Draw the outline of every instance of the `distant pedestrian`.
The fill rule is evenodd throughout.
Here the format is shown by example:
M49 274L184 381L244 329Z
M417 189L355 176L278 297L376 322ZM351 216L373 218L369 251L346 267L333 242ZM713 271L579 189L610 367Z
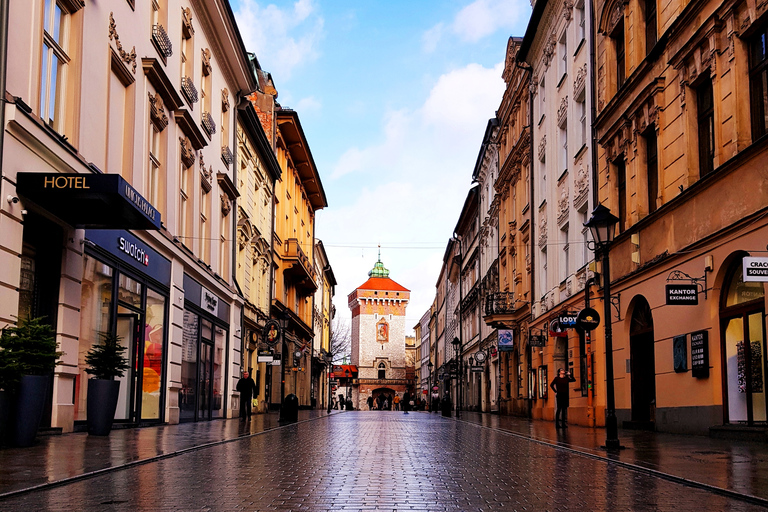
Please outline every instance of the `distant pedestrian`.
M367 400L367 404L369 408L369 411L374 409L373 408L374 400L372 395L370 396L369 396Z
M433 391L432 395L431 396L431 408L430 412L438 412L440 407L439 406L440 399L437 391Z
M383 409L385 410L389 410L389 402L388 398L385 398L383 402Z
M408 413L410 406L410 399L411 401L410 395L408 391L406 391L403 396L403 397L402 401L404 414L408 414L409 412Z
M556 428L567 428L567 409L569 405L569 383L575 381L571 374L561 367L558 371L558 376L554 378L550 386L556 394L556 413L555 418Z
M249 419L252 413L252 398L258 394L258 390L253 380L251 379L248 371L244 371L241 379L239 379L236 385L236 389L240 394L240 417L245 420Z
M401 400L399 395L395 394L394 398L393 399L394 409L395 411L399 411L400 409L400 404Z

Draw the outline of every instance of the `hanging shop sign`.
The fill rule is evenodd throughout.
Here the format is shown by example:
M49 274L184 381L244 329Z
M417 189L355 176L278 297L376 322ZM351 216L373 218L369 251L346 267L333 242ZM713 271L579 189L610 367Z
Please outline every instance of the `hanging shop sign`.
M537 329L531 328L529 331L528 345L532 347L545 347L548 339L547 333L545 329Z
M259 350L257 357L257 362L260 363L272 363L274 360L273 353L269 350Z
M277 353L273 355L273 360L271 363L272 366L281 366L282 360L282 354L278 353Z
M687 364L687 334L673 337L673 368L676 373L680 373L687 372L688 369Z
M16 192L22 197L76 228L157 230L161 229L161 216L157 209L145 199L124 179L118 174L43 173L33 172L22 172L17 174Z
M665 286L666 290L666 305L698 305L698 286L695 284L668 284Z
M471 371L477 373L483 372L485 368L484 366L480 365L475 365L471 367Z
M691 334L691 372L693 377L698 378L709 378L708 345L708 331L698 331Z
M743 257L743 282L768 282L768 257Z
M514 339L513 330L498 330L498 347L499 351L505 352L514 351Z
M559 324L562 329L574 328L577 324L577 313L568 312L558 314L557 320Z
M567 337L567 333L565 328L561 325L559 319L555 318L550 322L549 327L549 336L556 337Z
M265 343L273 348L278 342L280 334L280 326L277 320L268 320L263 329L262 336Z
M201 296L200 303L204 310L213 315L216 316L218 315L218 311L219 301L218 297L210 291L204 287L201 287Z
M496 346L494 345L495 346L491 346L489 350L490 351L490 355L492 358L496 358L498 354L498 350Z
M591 308L585 308L579 312L577 317L576 326L585 331L591 331L597 328L600 324L600 317L598 313L595 309Z
M485 352L481 350L475 353L474 354L474 358L477 363L481 363L485 362L486 358L487 357Z

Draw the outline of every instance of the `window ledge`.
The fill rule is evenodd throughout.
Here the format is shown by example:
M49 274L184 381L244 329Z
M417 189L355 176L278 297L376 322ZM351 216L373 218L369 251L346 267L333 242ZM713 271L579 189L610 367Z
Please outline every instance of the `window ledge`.
M574 157L574 161L577 161L583 154L586 151L587 147L586 143L584 143L576 153Z
M540 120L538 122L538 126L541 126L546 116L545 114L542 114Z
M566 80L567 76L568 76L567 72L565 73L563 73L557 85L558 90Z
M585 38L582 38L577 47L573 55L574 58L577 57L581 49L585 44L586 40Z

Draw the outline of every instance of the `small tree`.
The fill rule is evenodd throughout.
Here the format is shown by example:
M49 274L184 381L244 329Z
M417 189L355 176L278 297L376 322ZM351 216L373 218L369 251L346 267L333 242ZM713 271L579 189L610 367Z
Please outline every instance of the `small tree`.
M43 322L44 316L30 319L19 318L16 326L7 325L0 332L0 388L7 390L14 390L23 375L46 375L53 371L62 353L57 351L58 345L55 339L55 333L51 326Z
M112 380L116 377L122 377L129 367L128 358L123 353L127 350L126 346L121 345L121 336L114 334L100 332L101 341L93 345L86 355L85 360L87 365L86 372L98 379Z

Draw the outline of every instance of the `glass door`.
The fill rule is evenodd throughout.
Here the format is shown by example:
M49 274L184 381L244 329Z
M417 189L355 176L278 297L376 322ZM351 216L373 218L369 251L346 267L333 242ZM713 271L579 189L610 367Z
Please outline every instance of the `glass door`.
M137 353L141 344L139 325L139 315L128 310L121 306L118 310L116 333L120 338L120 344L128 349L123 354L129 358L129 368L122 377L115 378L120 382L118 403L115 416L115 420L136 420L137 414L134 404L135 391L138 387L139 373L139 364Z
M725 343L727 374L728 419L730 423L747 422L766 422L765 367L765 344L761 312L746 314L727 320L725 330Z
M211 370L213 358L212 359L213 347L211 344L204 341L200 346L200 357L198 366L199 370L199 384L198 393L199 399L198 420L207 420L211 419L211 415L212 403L211 399L212 393L212 372Z

